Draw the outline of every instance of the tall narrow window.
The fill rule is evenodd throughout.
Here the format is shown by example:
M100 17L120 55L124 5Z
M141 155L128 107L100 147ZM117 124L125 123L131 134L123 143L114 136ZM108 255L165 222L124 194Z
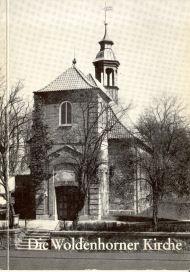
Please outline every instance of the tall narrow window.
M70 102L63 102L60 106L60 117L59 115L60 121L60 125L71 125L72 121L72 107Z
M114 82L114 71L112 69L112 85L113 87L115 83Z
M107 86L109 87L110 86L114 86L114 73L113 69L109 68L106 69L107 81Z

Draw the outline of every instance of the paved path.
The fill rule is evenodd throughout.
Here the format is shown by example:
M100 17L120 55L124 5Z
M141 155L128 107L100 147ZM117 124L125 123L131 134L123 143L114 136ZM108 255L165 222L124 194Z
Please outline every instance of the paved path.
M24 269L24 270L31 269L60 269L64 270L73 269L116 269L114 270L121 269L173 269L175 270L190 269L190 253L179 254L171 253L163 254L165 253L96 253L66 252L50 251L20 251L10 251L10 269L17 269L15 270ZM6 269L6 252L2 250L0 252L0 269Z

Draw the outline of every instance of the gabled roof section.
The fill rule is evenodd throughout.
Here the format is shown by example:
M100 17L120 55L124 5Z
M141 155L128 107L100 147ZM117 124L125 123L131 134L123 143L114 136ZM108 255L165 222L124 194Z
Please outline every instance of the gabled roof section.
M110 131L108 135L108 139L127 139L131 137L131 134L129 130L123 125L121 120L123 115L124 115L124 109L122 109L122 107L118 105L113 101L108 105L110 105L109 116L110 121L110 125L113 125L113 127L111 131Z
M92 84L102 91L109 99L111 102L112 100L112 99L108 92L106 88L104 88L104 87L92 74L88 74L87 77L88 79L91 83Z
M97 88L97 84L95 79L91 73L90 72L87 76L88 79L91 83L92 84L96 86Z
M110 106L109 116L110 120L110 124L114 124L113 128L112 129L108 134L108 139L111 140L127 140L132 139L135 145L136 145L140 148L150 153L152 152L150 148L140 139L137 137L128 129L122 123L122 119L124 112L123 108L119 105L118 105L113 101L109 104Z
M63 91L66 90L89 89L93 89L98 87L93 84L93 83L89 81L87 77L75 66L68 68L67 70L60 75L54 80L45 87L37 91L36 92L36 93L41 92Z

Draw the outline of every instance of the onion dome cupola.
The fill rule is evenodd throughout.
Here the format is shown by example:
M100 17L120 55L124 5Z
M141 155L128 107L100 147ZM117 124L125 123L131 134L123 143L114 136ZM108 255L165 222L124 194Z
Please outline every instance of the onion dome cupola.
M112 49L113 41L108 37L107 28L107 23L105 23L105 33L103 39L99 42L100 46L100 50L97 55L93 63L95 67L95 76L98 81L101 82L104 87L108 90L109 94L116 103L118 102L118 88L119 90L117 83L117 71L120 64L118 60L116 58L114 53Z

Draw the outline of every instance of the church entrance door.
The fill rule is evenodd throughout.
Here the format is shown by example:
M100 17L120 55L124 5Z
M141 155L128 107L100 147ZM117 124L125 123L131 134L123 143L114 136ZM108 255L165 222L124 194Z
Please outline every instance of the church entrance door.
M58 218L58 220L74 220L76 216L78 203L78 188L74 186L59 186L61 187L56 187L57 208Z

